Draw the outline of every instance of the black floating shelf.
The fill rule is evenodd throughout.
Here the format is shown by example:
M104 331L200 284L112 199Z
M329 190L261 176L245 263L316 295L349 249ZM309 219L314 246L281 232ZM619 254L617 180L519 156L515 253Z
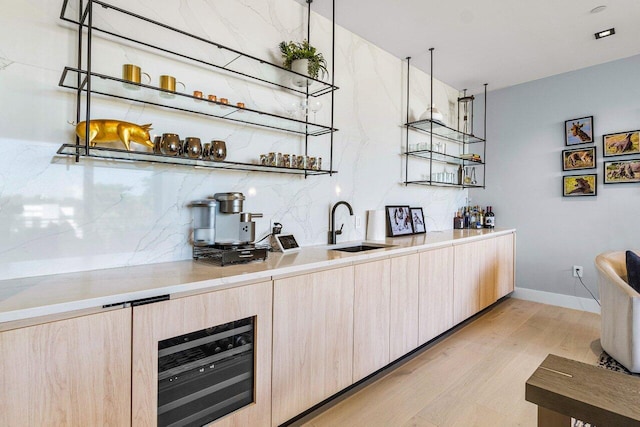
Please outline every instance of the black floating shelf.
M94 0L87 3L80 20L78 10L74 10L69 1L65 0L60 18L65 21L88 28L88 14L86 8L92 7L92 22L91 29L128 42L163 52L229 73L301 94L312 96L322 96L339 88L324 81L309 78L263 59L247 54L185 31L151 19L102 1ZM160 28L171 31L174 39L171 50L156 46L157 32ZM300 87L291 83L293 77L304 77L313 83L307 87ZM187 40L202 43L202 49L185 48L191 44L182 42ZM101 27L101 23L124 22L116 29L108 25ZM148 24L145 32L140 32L140 21ZM196 56L196 52L203 52L200 57Z
M484 165L484 162L480 161L476 161L469 159L465 159L459 156L451 155L437 152L429 150L418 150L414 151L410 151L402 154L410 156L421 158L425 160L432 160L437 162L449 164L454 165L473 166L478 165Z
M319 175L336 174L338 171L302 169L297 169L273 166L265 166L255 163L247 163L227 161L214 161L174 156L167 156L150 152L132 151L98 146L90 148L88 153L84 145L68 144L64 144L58 149L57 153L61 155L86 157L98 159L120 161L140 161L175 165L192 166L198 168L265 172L308 176Z
M416 181L410 181L402 182L403 185L408 184L412 184L430 186L436 186L454 188L486 188L482 185L464 184L454 184L436 181L424 180L418 180Z
M326 126L285 117L248 108L240 108L235 105L216 102L179 92L172 92L156 87L144 84L133 83L111 76L91 72L91 96L98 95L127 100L169 109L251 125L303 135L318 136L337 131L337 129ZM69 67L65 67L59 83L60 87L86 92L88 72Z
M485 140L476 136L464 133L449 127L437 121L428 119L405 123L405 126L410 128L451 141L464 144L468 144L484 142Z

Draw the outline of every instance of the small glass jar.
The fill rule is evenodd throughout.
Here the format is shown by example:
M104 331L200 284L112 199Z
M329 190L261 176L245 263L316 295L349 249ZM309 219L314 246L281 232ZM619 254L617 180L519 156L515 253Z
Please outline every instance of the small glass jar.
M298 169L305 169L306 167L306 157L302 155L298 155L297 158L297 165Z
M276 153L274 152L269 152L267 158L267 165L270 166L276 166Z

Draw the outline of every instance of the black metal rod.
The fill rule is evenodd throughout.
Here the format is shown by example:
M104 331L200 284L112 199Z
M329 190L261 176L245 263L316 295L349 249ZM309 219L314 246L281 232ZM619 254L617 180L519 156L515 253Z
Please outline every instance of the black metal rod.
M432 150L433 144L433 112L432 105L434 104L433 97L433 55L434 47L429 48L430 54L430 103L429 107L430 113L430 128L429 132L430 140L429 150ZM429 181L431 182L433 178L433 152L431 152L431 156L429 158Z
M336 33L335 12L336 4L335 0L333 0L332 5L332 59L331 86L335 87L335 51L336 41L335 43ZM332 91L330 97L331 95L331 105L330 122L330 126L333 130L334 126L334 119L335 91ZM332 132L330 136L330 166L329 170L333 171L333 162L334 140L334 133ZM334 172L330 172L330 176L334 173Z
M92 60L92 41L93 7L93 0L88 0L87 8L88 14L87 44L87 68L86 99L85 122L85 148L89 153L90 137L90 118L92 82L91 83Z
M486 165L486 146L487 124L487 89L488 83L484 83L484 124L483 139L485 140L483 150L483 161ZM486 166L483 170L483 188L486 188L486 178L487 170Z
M76 92L76 116L75 125L77 126L81 120L81 89L81 75L78 73L76 82L78 88ZM82 68L82 25L78 23L78 37L77 64L78 68ZM79 163L80 156L80 152L79 148L80 144L80 138L76 133L75 137L76 147L77 145L76 152L75 161ZM78 20L81 21L83 5L83 0L79 0L79 9L78 13L79 15ZM65 14L68 0L65 0L61 13L61 17Z
M305 85L305 128L304 143L304 147L305 159L308 155L308 138L309 136L308 131L309 109L309 84L305 79L306 84ZM312 0L307 0L308 7L307 8L307 40L310 45L311 42L310 36L311 14L311 6ZM305 179L307 178L307 174L305 171Z
M409 116L410 100L409 102L410 96L410 63L411 57L407 57L407 82L406 105L406 123L407 123L405 131L406 132L405 143L405 153L409 153ZM409 160L408 155L405 155L405 186L409 185L408 184L408 166Z

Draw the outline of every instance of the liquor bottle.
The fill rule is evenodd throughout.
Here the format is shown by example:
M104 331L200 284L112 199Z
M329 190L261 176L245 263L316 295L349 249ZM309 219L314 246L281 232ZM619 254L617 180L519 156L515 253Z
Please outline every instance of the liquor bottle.
M453 227L455 229L463 229L464 227L464 221L463 216L461 210L457 211L454 218Z
M469 209L468 205L465 209L464 218L464 228L469 228L470 219L469 214Z
M463 183L463 169L462 165L459 165L457 173L458 183L460 185L464 184Z
M485 227L487 228L491 228L491 229L495 227L495 215L492 210L492 206L488 206L487 209L487 214L485 220Z
M484 211L480 209L478 215L478 219L476 227L477 229L483 228L485 220Z
M475 207L473 207L471 212L470 215L470 228L474 228L476 227L477 217L477 211Z

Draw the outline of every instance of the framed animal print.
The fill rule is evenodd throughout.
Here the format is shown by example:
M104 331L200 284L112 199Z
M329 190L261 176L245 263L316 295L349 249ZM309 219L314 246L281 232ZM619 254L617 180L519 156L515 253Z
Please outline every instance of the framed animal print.
M563 171L567 171L583 169L591 169L596 167L596 156L595 147L587 147L589 148L568 149L562 151L563 165Z
M594 143L593 130L594 123L592 115L587 117L573 119L565 121L565 145L569 146L581 144Z
M426 229L425 224L423 212L422 208L418 208L412 207L410 210L412 218L412 222L414 230L414 234L421 234L426 233Z
M633 131L629 131L603 135L603 149L604 157L630 155L640 153L640 130Z
M410 208L407 204L407 206L385 206L386 213L387 231L387 237L394 237L404 235L409 235L414 233L414 232Z
M563 176L563 197L589 196L597 196L597 190L596 186L597 178L597 174L586 174L584 175L575 175Z
M617 161L604 161L604 184L630 183L635 183L640 182L640 159L635 160Z

